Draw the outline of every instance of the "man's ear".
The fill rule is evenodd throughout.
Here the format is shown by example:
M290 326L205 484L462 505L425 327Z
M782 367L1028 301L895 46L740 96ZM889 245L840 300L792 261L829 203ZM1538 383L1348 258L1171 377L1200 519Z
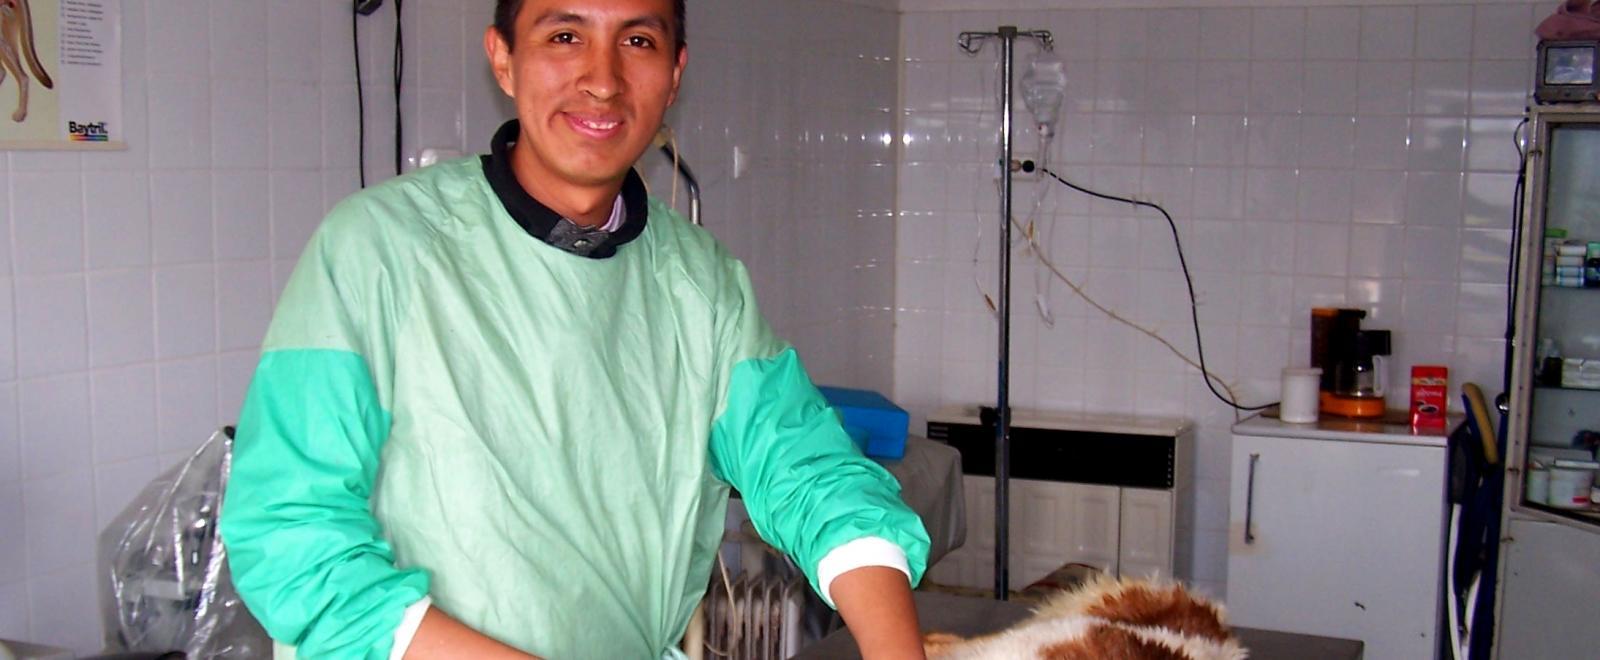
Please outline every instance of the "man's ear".
M485 29L484 40L484 47L487 58L491 67L491 71L499 86L506 95L511 97L515 96L514 74L511 55L511 47L494 26L490 26Z
M668 101L668 107L671 107L676 101L681 83L681 78L687 64L688 52L687 45L678 49L676 61L672 75L673 76L672 89Z

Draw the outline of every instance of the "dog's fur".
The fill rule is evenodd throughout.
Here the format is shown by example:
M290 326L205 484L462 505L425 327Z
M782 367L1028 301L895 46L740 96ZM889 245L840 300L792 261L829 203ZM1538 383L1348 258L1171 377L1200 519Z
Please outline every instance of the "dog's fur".
M1243 660L1248 654L1232 635L1221 606L1194 595L1178 585L1102 578L1045 600L1032 617L1001 633L967 640L943 633L930 633L924 640L929 660L988 660L1031 658L1042 660Z
M36 50L29 0L0 0L0 82L4 81L8 71L18 84L18 102L12 117L14 122L23 122L27 115L29 90L29 69L42 87L53 88L53 81L45 70Z

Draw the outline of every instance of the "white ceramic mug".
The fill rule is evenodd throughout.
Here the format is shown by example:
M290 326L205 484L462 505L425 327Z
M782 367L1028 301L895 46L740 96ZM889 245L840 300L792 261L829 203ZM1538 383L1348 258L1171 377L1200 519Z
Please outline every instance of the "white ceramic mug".
M1288 367L1283 369L1279 417L1281 421L1291 423L1314 423L1318 420L1320 388L1322 369L1314 367Z

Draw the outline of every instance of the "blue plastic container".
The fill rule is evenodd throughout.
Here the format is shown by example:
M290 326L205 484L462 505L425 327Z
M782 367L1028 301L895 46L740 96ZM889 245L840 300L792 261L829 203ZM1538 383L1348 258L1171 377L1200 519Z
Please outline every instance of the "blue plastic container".
M847 424L843 424L844 429L854 443L864 455L867 451L869 435L867 430L855 425Z
M818 387L827 402L840 413L845 427L866 455L880 458L899 459L904 456L909 423L909 414L882 395L873 391L833 387ZM860 437L863 431L865 436L864 445Z

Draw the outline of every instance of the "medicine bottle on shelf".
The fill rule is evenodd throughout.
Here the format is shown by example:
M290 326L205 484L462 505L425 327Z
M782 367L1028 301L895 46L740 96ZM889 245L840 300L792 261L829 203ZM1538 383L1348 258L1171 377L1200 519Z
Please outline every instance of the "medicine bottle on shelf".
M1589 288L1600 288L1600 242L1587 242L1584 274L1584 287Z
M1560 386L1562 376L1563 360L1555 339L1550 337L1545 337L1540 340L1537 351L1536 374L1536 383L1547 386Z

